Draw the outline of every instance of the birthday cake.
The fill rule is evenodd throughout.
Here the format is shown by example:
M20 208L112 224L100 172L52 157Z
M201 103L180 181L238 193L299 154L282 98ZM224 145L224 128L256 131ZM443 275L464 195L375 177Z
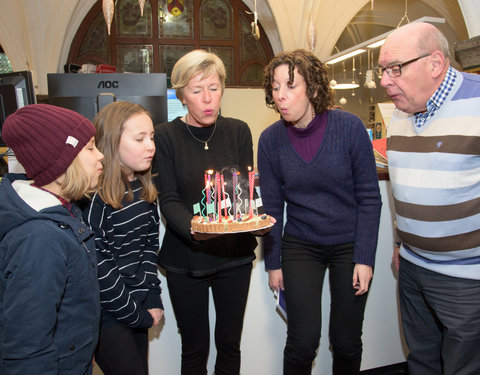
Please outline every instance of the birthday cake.
M267 228L273 225L270 220L270 216L265 214L259 216L255 215L251 218L247 215L243 215L239 217L234 221L232 216L225 217L221 220L217 219L210 221L210 218L196 215L191 222L191 227L193 231L205 233L222 233L245 232L254 231Z
M207 233L227 233L255 231L273 226L269 215L263 213L261 200L256 193L254 185L254 179L255 173L248 167L248 183L235 168L225 168L218 172L211 170L205 172L205 187L202 191L202 201L193 205L193 211L194 216L191 222L191 229L196 232Z

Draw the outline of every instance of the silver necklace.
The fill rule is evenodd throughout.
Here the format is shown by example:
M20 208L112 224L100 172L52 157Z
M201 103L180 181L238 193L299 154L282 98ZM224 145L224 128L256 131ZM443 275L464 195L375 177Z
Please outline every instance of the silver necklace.
M192 137L199 142L204 143L204 148L205 150L209 150L208 143L210 141L214 134L216 129L216 121L215 119L214 128L211 134L207 140L205 141L199 139L195 136L193 134L190 130L189 128L188 119L188 112L185 116L185 121L187 130Z

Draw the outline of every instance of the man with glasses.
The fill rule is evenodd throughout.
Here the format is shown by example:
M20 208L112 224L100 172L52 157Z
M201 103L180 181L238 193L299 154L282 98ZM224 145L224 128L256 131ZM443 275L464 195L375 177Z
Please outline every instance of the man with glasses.
M429 23L412 23L391 32L381 49L377 71L382 76L381 83L396 107L387 130L387 151L391 184L395 207L396 224L399 241L394 244L393 262L399 273L399 290L403 329L410 352L408 359L409 375L463 375L480 374L480 76L460 72L450 66L448 42L440 31Z

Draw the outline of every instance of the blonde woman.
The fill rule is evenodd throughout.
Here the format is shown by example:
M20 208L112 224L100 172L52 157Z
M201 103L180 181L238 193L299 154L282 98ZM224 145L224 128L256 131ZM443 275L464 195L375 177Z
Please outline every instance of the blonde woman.
M252 138L248 125L240 120L219 116L220 104L225 85L225 69L221 60L214 54L201 50L195 50L182 57L174 66L171 80L177 96L188 110L186 115L156 127L155 140L157 151L155 157L154 168L158 174L155 179L159 194L160 208L167 222L166 232L158 259L160 264L166 271L169 292L182 339L182 374L206 374L210 337L208 313L209 290L211 286L216 314L215 331L215 340L217 352L215 371L216 375L238 374L240 370L240 341L256 241L251 233L232 234L216 236L190 232L190 222L193 216L193 205L202 199L202 191L205 187L204 172L211 169L217 171L235 169L246 177L248 166L253 166Z

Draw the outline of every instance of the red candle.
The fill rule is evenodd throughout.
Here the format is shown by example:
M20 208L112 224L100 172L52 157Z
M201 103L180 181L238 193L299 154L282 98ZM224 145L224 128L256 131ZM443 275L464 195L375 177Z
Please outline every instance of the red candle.
M220 176L221 180L222 199L224 206L224 212L225 220L227 220L227 206L225 198L225 186L223 172Z
M232 173L233 185L233 203L232 201L233 207L233 221L236 221L237 213L237 173L236 169L233 169Z
M222 223L221 206L221 198L220 179L220 174L217 172L215 175L215 196L217 203L218 218L218 222Z

